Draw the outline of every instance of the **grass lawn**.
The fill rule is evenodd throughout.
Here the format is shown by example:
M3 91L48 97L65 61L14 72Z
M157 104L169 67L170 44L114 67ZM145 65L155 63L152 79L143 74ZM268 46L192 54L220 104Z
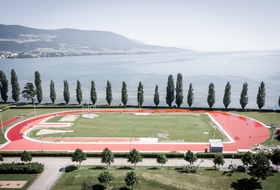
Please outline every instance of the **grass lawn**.
M157 190L164 190L199 189L203 189L214 190L219 189L223 190L232 189L243 189L249 189L250 183L248 183L250 176L246 173L235 172L230 176L221 171L216 171L211 168L204 168L200 167L195 174L182 174L178 169L180 168L168 167L163 167L162 171L160 167L136 167L135 173L140 177L140 183L134 187L134 189ZM64 174L59 182L55 186L52 190L72 190L81 189L82 183L86 181L89 181L95 184L96 189L104 189L96 177L102 172L103 167L93 166L82 166L80 169ZM127 172L131 171L130 167L125 169L110 166L109 170L113 175L115 179L110 183L107 189L110 189L115 186L121 189L129 189L125 184L124 179ZM280 173L276 173L275 176L269 177L266 181L262 181L262 188L269 190L277 190L280 184L279 178Z
M0 181L27 181L27 183L21 188L16 188L19 190L27 190L30 185L36 180L34 179L37 179L40 174L0 174ZM12 188L10 188L0 188L2 190L8 190Z
M132 137L148 137L159 138L159 141L173 141L198 142L208 142L209 138L212 138L214 131L211 125L210 118L205 114L185 114L181 115L171 114L154 115L144 116L137 116L133 114L123 113L102 113L97 117L92 119L84 118L80 116L68 130L74 130L74 132L64 133L63 137L130 137L130 126L129 121L131 121L131 131ZM57 122L61 117L60 115L49 120L48 122ZM44 137L58 137L62 134L50 134L48 135L44 135ZM39 130L30 133L31 137L37 138L33 135ZM219 139L219 134L214 135ZM61 128L58 130L66 130ZM207 131L207 135L203 133Z

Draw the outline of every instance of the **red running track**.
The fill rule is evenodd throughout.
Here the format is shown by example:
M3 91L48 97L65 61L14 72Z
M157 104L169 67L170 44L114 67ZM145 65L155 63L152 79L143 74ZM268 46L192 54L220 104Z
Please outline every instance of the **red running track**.
M106 147L113 151L126 152L130 150L130 143L109 143L111 142L104 143L100 143L66 142L44 142L30 140L23 136L21 134L28 130L39 123L52 116L82 113L82 110L76 110L74 111L67 111L48 114L29 119L28 119L13 126L6 132L7 143L0 147L0 151L21 151L25 150L32 151L73 151L78 148L88 152L93 151L100 152ZM208 112L213 118L233 140L233 142L224 143L223 151L230 152L235 152L239 149L250 149L251 146L261 143L268 139L270 134L268 129L261 123L252 119L224 112ZM182 152L189 150L197 152L203 152L205 148L209 148L209 143L136 143L132 143L132 148L136 148L138 151L147 152L169 152L173 151ZM98 113L102 112L117 113L158 113L186 113L192 111L186 110L120 110L115 110L94 110Z
M1 129L3 125L3 127L4 127L19 119L21 118L21 116L18 116L14 117L2 123L2 125L0 127Z

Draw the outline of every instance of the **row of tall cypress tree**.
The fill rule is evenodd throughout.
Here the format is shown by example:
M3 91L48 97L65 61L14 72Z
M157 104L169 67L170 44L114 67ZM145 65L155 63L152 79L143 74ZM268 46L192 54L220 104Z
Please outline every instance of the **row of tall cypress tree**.
M20 92L20 89L16 72L12 68L11 73L12 99L18 103L20 94L25 98L32 101L33 104L36 101L35 96L39 104L43 101L43 95L41 83L41 77L39 71L35 71L35 77L34 82L35 86L30 82L25 85L24 90ZM176 87L175 85L173 75L169 75L166 88L166 95L165 99L168 106L171 107L175 99L175 103L179 108L182 104L184 99L183 90L183 77L181 73L177 73ZM0 69L0 85L1 97L4 103L8 100L8 81L4 72ZM259 87L256 103L257 103L259 110L265 105L265 98L266 94L265 90L265 83L262 81ZM248 84L244 82L240 97L240 104L242 109L244 109L248 103ZM215 88L213 83L210 83L208 92L207 101L210 108L214 107L215 101ZM226 109L231 102L231 86L229 82L227 82L224 93L223 102ZM138 86L137 99L138 105L142 106L144 99L144 91L142 82L140 81ZM106 100L109 106L113 100L112 87L110 81L107 81L106 92ZM70 100L70 96L69 87L67 80L63 80L63 85L64 83L63 97L66 104L68 104ZM126 106L128 99L127 86L125 82L122 82L121 98L122 103ZM97 95L94 81L91 81L90 100L94 106L97 100ZM77 80L76 95L76 99L79 105L82 103L83 96L80 82L81 81ZM190 83L187 96L187 102L189 107L191 107L194 99L194 95L192 83ZM52 79L50 82L50 98L53 104L55 103L56 97L55 85ZM155 86L154 100L154 104L158 106L160 102L158 89L158 85ZM278 103L280 107L280 95Z

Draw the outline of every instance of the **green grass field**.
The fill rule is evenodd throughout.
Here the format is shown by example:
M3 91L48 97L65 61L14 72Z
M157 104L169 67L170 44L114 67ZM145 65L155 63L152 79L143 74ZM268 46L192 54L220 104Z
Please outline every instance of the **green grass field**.
M125 113L102 113L97 117L92 119L84 118L80 116L68 130L74 130L73 134L72 132L64 133L62 137L130 137L130 126L129 122L131 122L131 131L132 137L142 137L149 138L147 137L157 138L161 141L174 141L197 142L208 142L209 138L212 138L214 132L210 118L205 114L170 114L142 116ZM48 122L58 122L61 117L60 115L49 120ZM60 137L63 134L53 134L44 135L44 137ZM31 137L36 138L35 134L40 130L38 129L30 133ZM217 132L214 137L221 138ZM64 128L59 128L59 130L67 130Z
M140 177L140 183L134 187L134 189L157 190L171 190L199 189L203 190L205 189L212 190L221 189L219 190L238 189L252 189L247 180L251 177L246 173L235 172L231 177L221 171L216 171L211 168L206 168L200 167L195 174L182 174L178 169L180 168L168 167L163 167L162 171L160 167L136 167L135 173ZM72 190L81 189L82 183L86 181L89 181L96 185L96 189L104 189L96 177L102 172L103 167L95 166L82 166L80 169L64 174L59 182L55 186L52 190ZM125 185L124 180L126 173L130 171L130 169L122 169L118 167L114 167L110 166L109 170L113 175L115 179L110 183L107 189L110 189L115 186L121 189L131 189ZM279 179L280 173L276 173L275 176L269 177L266 181L262 181L262 188L265 190L275 190L279 188L280 183Z

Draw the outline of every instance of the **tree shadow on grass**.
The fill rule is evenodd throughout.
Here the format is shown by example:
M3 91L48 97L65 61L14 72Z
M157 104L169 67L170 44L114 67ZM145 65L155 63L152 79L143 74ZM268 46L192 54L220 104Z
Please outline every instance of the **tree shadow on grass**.
M118 189L121 190L131 190L126 187L122 187Z
M71 172L78 169L78 167L74 165L70 165L66 167L65 170L66 173Z
M155 167L151 167L151 168L146 169L148 170L159 170L159 168Z
M244 178L237 180L237 182L233 182L232 181L231 188L238 190L247 190L262 189L262 186L260 182L253 178Z
M99 184L95 184L89 181L85 181L87 182L83 182L82 187L82 189L86 189L97 190L105 190L106 189L103 185Z
M134 168L127 166L124 166L117 168L117 170L134 170Z
M103 186L99 184L96 184L92 186L92 190L104 190L107 189Z
M216 169L213 167L209 167L205 168L205 170L210 171L218 171L218 169Z
M95 170L102 170L107 169L107 167L101 166L95 166L88 169Z
M182 167L177 167L173 169L176 171L182 171Z
M234 174L233 173L232 171L225 171L221 174L223 175L227 175L226 176L230 177Z

